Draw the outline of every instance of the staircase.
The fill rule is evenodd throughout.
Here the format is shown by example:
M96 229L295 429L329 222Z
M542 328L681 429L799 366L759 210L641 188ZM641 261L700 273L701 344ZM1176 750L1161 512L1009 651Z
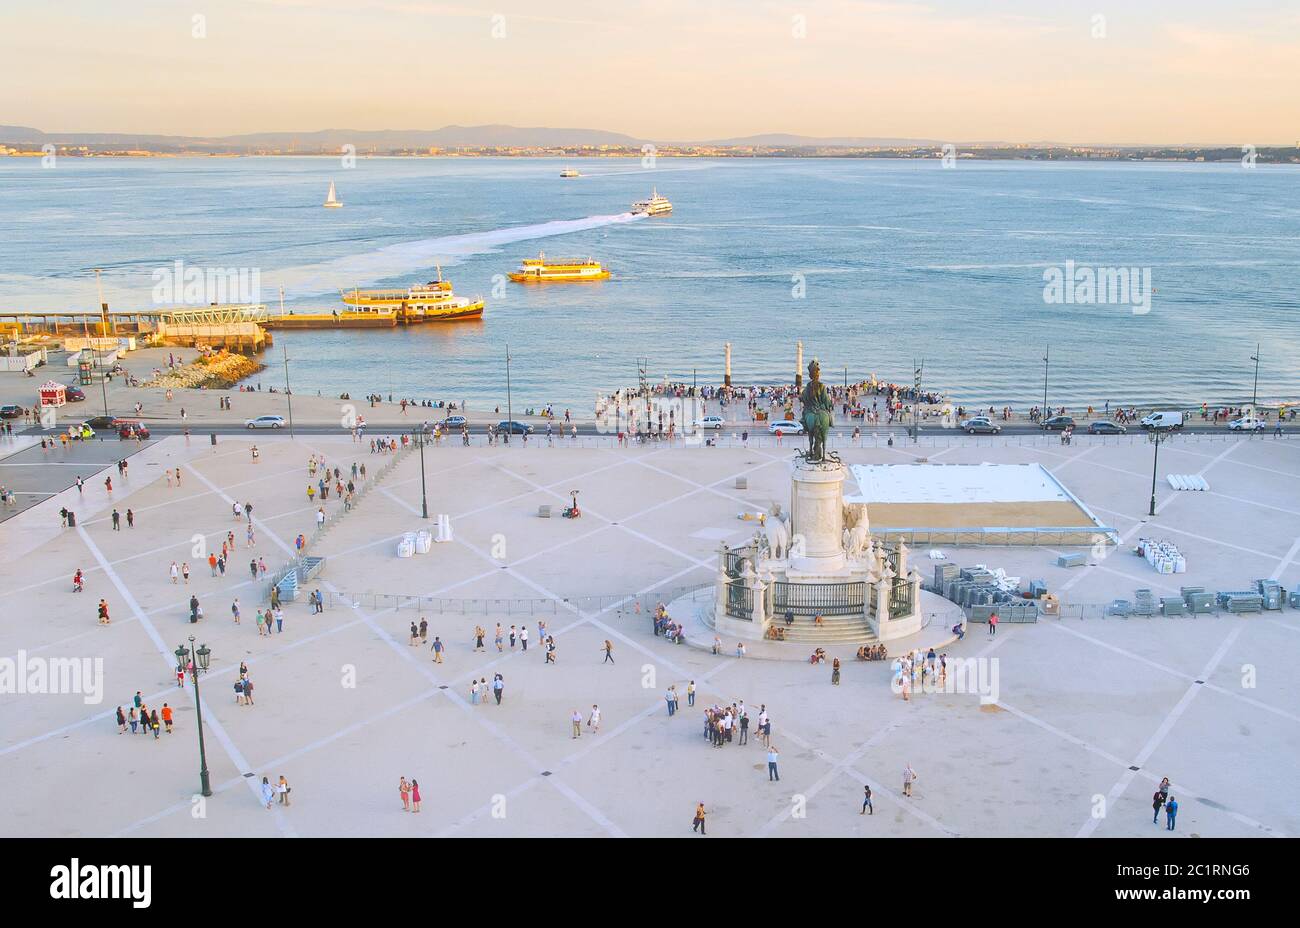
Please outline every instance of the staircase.
M867 644L876 642L878 638L861 616L823 616L823 624L819 626L815 625L812 618L807 616L796 616L791 625L786 626L784 616L778 615L772 620L771 627L783 629L785 642L797 642L818 645L852 643Z

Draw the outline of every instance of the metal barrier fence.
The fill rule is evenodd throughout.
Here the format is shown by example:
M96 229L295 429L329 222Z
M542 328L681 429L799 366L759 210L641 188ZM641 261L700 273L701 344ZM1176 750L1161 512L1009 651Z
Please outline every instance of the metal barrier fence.
M1117 529L1105 526L1077 526L993 527L958 528L950 527L872 527L872 535L888 543L904 542L911 546L955 545L972 546L1069 546L1105 544L1115 545L1119 543L1120 534Z
M742 581L727 583L727 589L725 606L726 612L729 617L750 621L752 620L754 599L752 588Z
M771 584L773 615L782 616L789 612L796 616L836 615L861 615L865 606L866 584L862 582L804 584L776 581Z
M639 443L627 437L621 443L615 434L584 435L555 439L548 444L544 436L532 435L525 444L518 435L506 446L500 440L491 444L485 434L470 435L470 444L466 445L458 438L426 443L426 453L438 453L443 448L500 446L503 450L534 451L550 449L685 448L750 448L772 450L804 448L807 440L801 436L778 437L751 430L748 440L742 438L743 428L738 426L724 434L643 440ZM893 448L902 452L954 447L1061 447L1059 432L969 436L957 430L937 427L930 431L924 430L915 442L904 429L864 433L858 438L834 434L828 437L827 448L831 450ZM1300 442L1300 426L1288 424L1288 431L1278 438L1268 430L1258 433L1229 432L1225 430L1197 434L1165 433L1176 443L1223 443L1241 441L1269 441ZM1124 435L1089 435L1080 431L1072 437L1072 444L1089 447L1096 446L1134 447L1149 445L1148 432L1137 431ZM375 428L376 433L392 438L403 433Z

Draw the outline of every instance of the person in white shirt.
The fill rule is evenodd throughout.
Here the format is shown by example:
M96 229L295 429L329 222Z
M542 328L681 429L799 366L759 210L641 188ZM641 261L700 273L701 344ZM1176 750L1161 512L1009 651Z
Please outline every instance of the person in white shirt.
M527 652L528 642L528 629L526 624L520 626L519 635L523 651Z
M589 727L591 727L594 733L598 733L600 722L600 711L597 705L593 704L591 713L587 723Z

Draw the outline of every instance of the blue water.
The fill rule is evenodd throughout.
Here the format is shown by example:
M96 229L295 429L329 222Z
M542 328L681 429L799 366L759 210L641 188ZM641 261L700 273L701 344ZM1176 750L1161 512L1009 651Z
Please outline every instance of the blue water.
M1025 406L1042 399L1044 345L1051 344L1051 404L1240 402L1251 397L1255 343L1262 343L1260 399L1300 398L1300 170L1290 167L1245 169L1236 164L962 162L948 170L934 160L662 160L648 171L636 160L578 160L580 179L560 180L561 161L546 159L361 159L349 170L334 159L62 159L50 170L34 159L0 159L0 309L94 307L94 266L103 267L106 297L115 309L151 306L152 271L179 259L194 266L259 268L263 301L275 308L283 284L288 308L335 308L338 289L429 280L439 262L461 295L483 294L489 303L483 322L380 331L276 332L276 358L287 345L295 389L504 402L504 345L510 345L515 406L545 403L589 410L594 392L637 382L637 358L646 357L651 379L721 382L724 342L731 341L736 382L789 382L794 375L796 339L821 360L826 380L910 379L913 358L925 358L925 384L968 402ZM1046 305L1042 270L1068 260L1084 265L1150 268L1156 293L1145 316L1124 305ZM615 275L599 285L527 287L493 281L538 250L598 257ZM670 218L633 219L625 211L654 186L674 202ZM320 208L330 180L336 181L344 209Z

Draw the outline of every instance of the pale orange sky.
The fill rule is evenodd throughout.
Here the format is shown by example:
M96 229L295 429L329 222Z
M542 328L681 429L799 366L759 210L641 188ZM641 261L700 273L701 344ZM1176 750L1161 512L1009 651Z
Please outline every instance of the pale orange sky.
M1186 142L1294 144L1300 135L1300 8L1293 2L1242 0L1230 5L1203 0L1110 3L1106 0L877 2L836 0L784 3L761 0L498 0L443 3L414 0L211 0L18 4L8 4L0 46L7 79L0 83L0 124L27 125L53 132L100 131L209 135L278 130L416 128L493 123L609 129L651 141L701 140L768 132L829 136L900 136L963 140L1167 143ZM196 13L205 17L206 37L194 37Z

